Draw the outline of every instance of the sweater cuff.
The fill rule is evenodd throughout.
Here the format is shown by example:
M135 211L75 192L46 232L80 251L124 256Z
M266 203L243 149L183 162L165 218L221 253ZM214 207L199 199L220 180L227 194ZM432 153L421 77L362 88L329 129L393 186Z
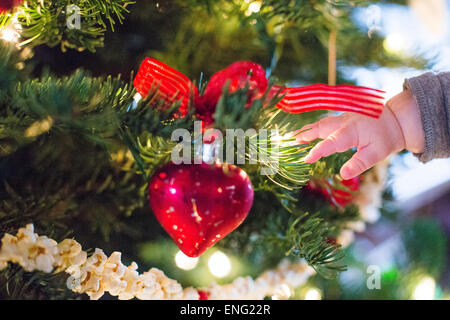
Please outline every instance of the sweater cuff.
M405 80L404 84L404 88L409 90L413 96L419 108L425 136L425 151L420 154L414 154L423 162L427 162L440 156L447 144L445 137L443 137L443 132L446 132L446 117L441 84L437 76L431 73L426 73L422 75Z

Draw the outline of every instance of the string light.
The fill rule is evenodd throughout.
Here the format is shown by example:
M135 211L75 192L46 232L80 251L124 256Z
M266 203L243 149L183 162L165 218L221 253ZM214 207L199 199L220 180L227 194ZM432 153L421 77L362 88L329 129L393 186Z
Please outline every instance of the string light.
M273 145L277 145L280 147L285 147L294 146L298 144L295 139L296 134L293 132L289 132L283 135L280 135L277 126L276 128L276 134L274 134L271 138L271 144Z
M305 300L320 300L322 299L321 292L316 288L312 288L307 291L305 296Z
M27 137L35 137L40 135L45 132L48 132L51 128L53 124L54 120L49 115L47 118L39 121L34 122L33 124L26 129L24 136Z
M3 30L1 34L1 38L6 41L13 42L17 41L17 38L16 33L13 29L9 28L5 28L5 30Z
M286 284L282 283L284 284L279 285L281 286L276 290L276 294L272 296L272 300L276 300L287 299L292 295L292 291L290 287Z
M196 257L194 258L186 256L183 252L179 251L175 256L175 262L177 266L181 269L186 270L191 270L195 268L197 266L198 262L198 258Z
M430 277L426 277L422 278L415 288L413 294L413 298L416 300L433 300L435 296L435 292L436 284L434 279Z
M245 11L245 15L248 16L249 16L253 13L256 13L260 11L261 7L261 2L259 1L254 1L250 3L247 1L245 2L249 3L247 10Z
M231 264L230 260L227 255L220 251L218 251L211 255L211 256L208 261L208 266L211 273L215 276L220 278L225 276L228 275L231 270Z
M387 36L383 43L383 47L384 47L386 51L392 54L400 54L406 50L408 46L403 36L397 33L392 33Z
M16 16L13 16L9 22L7 26L0 30L0 39L2 39L6 41L14 43L18 43L20 36L21 26L19 22L18 21Z
M252 13L256 13L259 12L261 7L261 3L256 1L249 4L249 11L254 12Z

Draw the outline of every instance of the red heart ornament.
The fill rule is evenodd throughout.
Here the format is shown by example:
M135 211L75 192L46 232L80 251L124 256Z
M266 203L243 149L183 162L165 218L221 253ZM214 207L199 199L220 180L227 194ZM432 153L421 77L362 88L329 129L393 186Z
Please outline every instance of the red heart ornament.
M157 171L149 183L149 195L150 205L158 221L174 241L183 253L190 257L197 257L239 226L247 216L253 202L254 193L252 184L245 171L231 164L182 164L178 165L170 162Z

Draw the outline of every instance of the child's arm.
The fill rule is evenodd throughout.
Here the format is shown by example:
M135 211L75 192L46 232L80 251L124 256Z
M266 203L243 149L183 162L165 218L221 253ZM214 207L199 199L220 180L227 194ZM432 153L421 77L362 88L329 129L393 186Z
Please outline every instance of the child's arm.
M416 154L421 162L426 162L436 158L443 158L450 157L450 72L436 74L427 73L420 76L408 79L405 82L404 87L411 92L419 108L425 139L425 148L422 154Z

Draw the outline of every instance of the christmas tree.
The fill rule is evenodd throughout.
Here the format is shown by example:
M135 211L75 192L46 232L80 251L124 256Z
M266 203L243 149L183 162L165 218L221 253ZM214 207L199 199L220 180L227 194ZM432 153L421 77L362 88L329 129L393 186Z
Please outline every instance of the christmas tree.
M368 111L364 103L351 102L345 106L324 105L320 108L288 104L290 95L320 83L333 95L349 89L361 97L374 96L370 103L377 105L381 92L354 86L338 66L405 66L424 68L428 63L421 57L400 57L385 51L381 34L355 23L354 12L376 1L267 1L237 0L141 1L111 0L105 1L29 0L0 6L0 180L0 298L5 299L110 299L264 299L303 298L313 286L327 289L330 298L336 298L337 278L355 263L351 250L346 250L348 236L369 220L366 208L381 198L387 164L381 164L353 180L341 180L338 169L354 154L352 150L330 156L310 165L302 161L313 144L298 144L293 133L301 127L315 121L333 109L358 112L377 117L380 107ZM397 268L381 275L391 289L368 294L366 298L409 298L410 293L397 290L413 280L420 270L437 278L445 267L445 235L433 221L413 222L404 229L404 241L409 261L402 276ZM188 133L189 156L200 164L172 165L180 141L172 138L177 129ZM387 190L384 195L383 219L398 220ZM249 132L240 151L238 141L228 139L230 128ZM425 263L420 248L434 236L433 249ZM207 163L218 149L228 151L218 164ZM201 140L208 128L217 128L210 141ZM354 288L343 287L341 297L351 299ZM276 166L276 170L264 176L261 171ZM404 5L403 1L384 1Z

